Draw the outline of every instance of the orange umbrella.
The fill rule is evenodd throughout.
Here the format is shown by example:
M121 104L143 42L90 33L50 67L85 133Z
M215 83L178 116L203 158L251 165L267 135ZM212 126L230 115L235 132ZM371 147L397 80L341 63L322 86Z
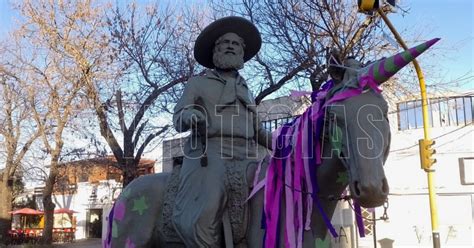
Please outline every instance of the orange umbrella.
M25 215L40 215L45 214L41 211L29 208L24 208L13 211L8 212L14 215L24 214Z

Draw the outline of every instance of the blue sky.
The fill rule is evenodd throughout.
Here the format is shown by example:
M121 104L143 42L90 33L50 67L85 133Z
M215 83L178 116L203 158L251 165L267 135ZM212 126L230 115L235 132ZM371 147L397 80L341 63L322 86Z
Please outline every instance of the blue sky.
M474 1L470 0L403 0L401 3L402 10L395 14L390 14L389 18L403 37L414 38L421 40L426 40L437 37L443 39L434 47L438 50L435 58L441 66L437 66L437 78L432 80L452 80L467 74L474 77ZM4 37L7 32L15 26L15 15L12 10L8 0L0 0L0 37ZM463 86L467 89L474 89L474 78L473 83ZM409 46L416 45L407 39ZM428 82L430 81L430 75L425 75ZM388 29L386 29L388 35L391 35ZM424 57L422 61L428 59Z
M450 80L458 78L463 75L468 74L474 77L474 0L404 0L401 5L402 9L395 14L388 15L391 21L403 37L417 37L421 40L428 40L432 38L441 38L441 41L432 48L438 49L436 59L440 61L439 72L444 80ZM465 86L466 89L474 89L474 79L473 77L471 83ZM428 81L430 79L430 75L425 75ZM403 10L407 11L407 13L403 13Z

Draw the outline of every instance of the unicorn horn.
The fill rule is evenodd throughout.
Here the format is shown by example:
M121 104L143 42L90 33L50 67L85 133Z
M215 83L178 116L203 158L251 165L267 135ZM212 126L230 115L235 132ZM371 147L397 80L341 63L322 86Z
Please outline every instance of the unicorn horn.
M367 73L360 76L372 76L377 83L377 84L381 84L387 80L401 69L408 64L438 41L441 39L435 38L419 45L411 48L405 51L399 53L390 57L382 59L371 64L367 66L369 68L366 68Z

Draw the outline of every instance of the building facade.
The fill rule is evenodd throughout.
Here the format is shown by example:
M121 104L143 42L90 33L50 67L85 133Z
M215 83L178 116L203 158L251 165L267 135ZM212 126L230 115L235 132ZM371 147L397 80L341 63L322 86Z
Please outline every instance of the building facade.
M445 97L438 97L430 98L428 105L428 112L430 129L430 137L436 142L434 146L436 152L434 156L437 160L434 167L440 237L442 247L473 247L474 227L474 157L473 92ZM418 98L398 103L396 107L392 109L389 116L392 135L390 154L385 165L385 171L390 187L388 221L381 221L376 224L376 236L378 244L392 245L396 247L432 247L430 209L428 194L427 174L420 166L418 140L423 138L423 125L421 116L421 102ZM376 212L377 219L383 214L383 209L377 207ZM364 243L369 247L368 242L364 239Z
M76 211L73 215L73 219L68 219L62 223L72 226L75 230L75 239L96 238L101 238L106 231L107 216L115 200L119 195L122 189L122 174L121 170L117 169L117 160L112 156L83 160L66 163L61 165L59 171L59 176L53 196L53 201L56 205L56 209L64 208ZM145 159L141 159L139 165L138 171L139 175L154 173L155 160ZM34 192L38 208L42 211L42 187L37 187Z

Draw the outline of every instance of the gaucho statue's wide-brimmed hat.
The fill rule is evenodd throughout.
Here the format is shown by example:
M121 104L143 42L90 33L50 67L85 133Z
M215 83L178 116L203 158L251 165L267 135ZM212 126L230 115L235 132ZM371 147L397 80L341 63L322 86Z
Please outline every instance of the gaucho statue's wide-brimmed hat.
M234 33L243 38L245 43L244 54L244 61L248 61L257 54L261 47L262 40L259 32L255 25L248 20L244 18L236 16L229 16L217 20L208 25L200 34L197 38L194 47L194 56L198 63L208 68L214 68L213 59L212 59L215 42L219 37L227 33Z

